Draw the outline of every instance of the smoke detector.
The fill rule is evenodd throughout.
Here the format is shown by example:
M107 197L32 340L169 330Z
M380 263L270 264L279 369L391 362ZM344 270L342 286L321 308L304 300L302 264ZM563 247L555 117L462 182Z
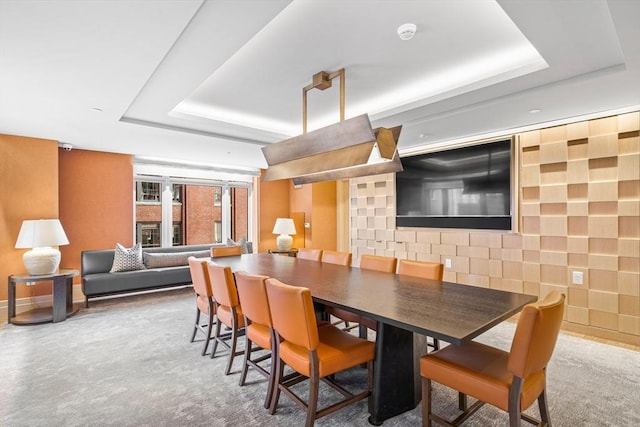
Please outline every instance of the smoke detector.
M410 40L415 34L417 27L415 24L410 23L406 23L401 25L400 25L397 30L398 36L399 36L401 40Z

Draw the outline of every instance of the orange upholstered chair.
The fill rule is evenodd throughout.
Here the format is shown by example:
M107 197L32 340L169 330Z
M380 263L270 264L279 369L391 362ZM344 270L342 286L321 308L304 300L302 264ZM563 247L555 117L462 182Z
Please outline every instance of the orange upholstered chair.
M229 350L228 363L225 371L225 375L229 374L233 363L234 357L243 353L240 351L236 351L238 331L245 326L243 313L241 308L233 274L230 267L223 267L208 260L207 267L215 300L217 304L217 320L212 353L210 357L214 359L218 344L221 344ZM225 325L232 330L230 336L221 334L221 324Z
M360 259L360 268L370 270L391 273L395 273L397 265L397 258L393 257L372 255L363 254ZM377 330L377 323L372 319L365 317L361 317L360 322L359 335L362 339L367 337L367 329Z
M391 273L395 273L397 264L397 258L393 257L372 255L363 254L360 259L360 268L364 269L384 272Z
M323 251L320 249L298 248L297 258L316 261L321 261Z
M334 264L346 266L350 266L352 261L352 254L345 252L339 252L327 250L322 251L321 261L324 263Z
M344 332L332 325L317 326L311 293L307 288L289 286L275 279L267 279L266 285L273 324L276 334L278 349L278 357L276 363L276 379L274 393L269 413L275 413L281 390L307 412L306 426L312 426L316 419L331 413L345 406L370 396L372 385L372 368L375 350L375 344ZM354 395L335 382L333 374L357 366L364 363L368 366L367 390ZM344 395L346 399L318 411L319 383L320 379ZM310 381L308 399L306 403L288 387L300 382L307 376ZM283 376L285 364L304 376L287 380Z
M205 338L202 353L203 357L205 355L209 344L213 338L212 334L215 323L216 305L213 294L206 265L207 260L199 260L194 257L189 257L188 261L194 290L196 295L196 317L191 342L194 342L198 330L203 333ZM201 313L208 315L208 322L202 326L201 322Z
M325 311L328 315L332 315L342 320L333 323L338 324L344 322L346 331L347 330L351 329L349 322L359 323L361 316L350 311L334 307L326 306ZM340 252L327 250L323 250L321 260L324 263L340 265L346 266L350 266L352 261L352 253Z
M236 272L235 277L238 294L245 320L245 336L246 342L245 347L243 367L239 382L240 386L244 386L249 367L252 367L268 379L268 387L264 407L268 408L272 396L274 376L272 368L275 366L272 345L275 341L265 284L267 276L252 275L242 272ZM268 354L252 359L252 354L255 350L253 343L263 349L268 350ZM258 363L271 359L271 367L270 372Z
M398 274L403 275L434 280L442 281L444 268L442 263L432 262L415 261L403 259L400 259L398 263ZM435 350L439 350L439 340L433 338L433 343L428 345L432 346Z
M215 258L215 257L238 256L242 254L242 246L220 246L216 247L211 247L211 257Z
M442 281L444 269L442 263L406 260L407 259L400 259L398 263L398 274L421 278L423 278Z
M451 345L422 357L420 361L423 400L422 409L423 426L430 426L432 420L441 423L445 420L431 412L431 382L434 381L459 391L459 406L464 412L454 421L454 425L465 420L486 402L509 413L510 426L521 426L521 418L538 426L538 421L523 413L537 399L543 425L551 425L546 399L546 367L553 353L563 317L565 295L552 290L544 300L525 306L520 315L509 353L505 351L473 341L459 346ZM467 409L466 399L467 394L479 400Z

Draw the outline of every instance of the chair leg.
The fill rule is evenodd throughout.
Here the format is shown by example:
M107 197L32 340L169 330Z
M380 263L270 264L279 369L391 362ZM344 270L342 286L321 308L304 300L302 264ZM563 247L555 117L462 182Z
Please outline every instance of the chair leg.
M433 346L432 344L434 351L436 351L440 349L439 343L439 340L435 338L433 338Z
M466 411L468 408L468 399L466 394L459 392L458 395L458 408L462 411Z
M247 374L249 366L249 361L251 358L252 347L252 343L249 338L245 331L245 349L243 361L243 365L239 382L240 387L245 385L245 383Z
M367 401L368 401L368 409L369 413L371 413L373 408L373 382L374 362L370 360L367 364L367 390L369 394Z
M363 339L367 339L368 337L368 329L367 327L360 324L359 327L359 338Z
M218 340L221 339L220 336L221 323L218 318L218 320L215 326L215 332L214 336L212 352L210 356L212 360L215 356L217 349L218 344Z
M271 346L270 369L268 379L268 388L267 393L264 404L265 409L269 409L271 402L273 398L274 391L277 386L276 377L277 372L276 369L276 361L279 360L278 353L278 348L274 329L271 329Z
M237 339L238 331L236 322L234 320L231 333L231 342L226 370L225 371L225 375L229 375L236 353Z
M549 412L546 397L546 389L544 389L538 398L538 403L541 420L543 426L551 427L550 415Z
M198 330L198 326L200 321L200 315L201 311L200 311L199 307L196 307L196 315L194 324L194 328L192 336L190 342L193 343L195 339L196 334Z
M509 417L510 427L521 427L521 396L523 381L521 377L514 376L512 382L511 386L509 390L509 403L508 401Z
M204 345L203 344L202 356L206 355L207 350L209 344L212 339L212 332L214 325L214 314L210 309L208 322L206 335Z
M269 411L270 415L274 414L277 406L280 394L280 385L283 381L284 363L279 357L275 357L276 363L276 367L271 369L273 369L276 371L275 380L273 386L272 392L272 396ZM277 342L275 345L278 346Z
M431 380L427 378L423 377L422 380L422 427L431 427L432 423L431 422Z
M307 408L306 427L312 427L315 421L317 413L317 409L319 390L319 383L320 381L317 375L317 372L314 372L310 378L308 399Z

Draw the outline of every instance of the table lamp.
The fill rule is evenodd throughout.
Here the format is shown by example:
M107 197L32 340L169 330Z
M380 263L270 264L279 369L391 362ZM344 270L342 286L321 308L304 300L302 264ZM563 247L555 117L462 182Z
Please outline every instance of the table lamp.
M296 234L296 231L293 219L289 218L277 218L273 230L273 234L279 234L276 240L278 250L283 251L288 251L292 248L293 238L290 236Z
M61 257L60 250L50 247L69 244L68 239L58 219L42 219L40 220L27 220L23 221L17 240L15 247L19 249L22 248L33 248L23 254L23 262L30 275L40 275L51 274L57 271Z

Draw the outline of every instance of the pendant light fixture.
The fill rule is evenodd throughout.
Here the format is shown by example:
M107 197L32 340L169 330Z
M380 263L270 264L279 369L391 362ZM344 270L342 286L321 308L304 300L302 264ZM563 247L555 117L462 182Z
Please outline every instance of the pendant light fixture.
M400 134L401 126L390 128L372 128L368 115L364 114L345 120L345 80L345 71L342 69L332 73L322 71L313 76L313 82L303 89L303 134L262 148L266 161L269 166L262 179L266 181L291 178L296 185L300 184L403 171L397 148L397 142ZM324 90L332 86L332 80L340 76L340 122L307 133L307 92L313 89Z

